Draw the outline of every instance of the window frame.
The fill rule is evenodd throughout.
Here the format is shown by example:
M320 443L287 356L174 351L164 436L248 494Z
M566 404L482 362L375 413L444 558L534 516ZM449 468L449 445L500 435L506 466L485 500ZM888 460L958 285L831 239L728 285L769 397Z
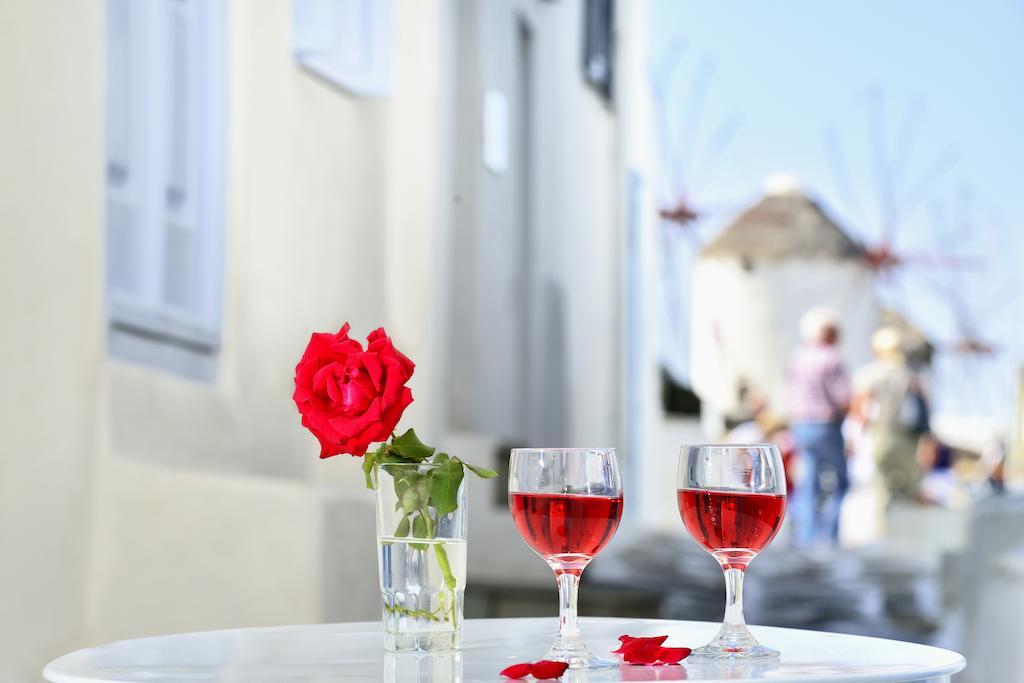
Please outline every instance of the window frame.
M122 87L129 94L116 104L127 107L128 113L114 114L109 109L114 102L108 85L105 153L107 160L106 196L108 209L105 237L108 251L131 261L134 282L126 286L120 264L109 262L106 274L106 306L109 354L114 357L151 366L196 379L212 379L220 346L227 186L227 4L225 0L164 1L139 3L129 1L121 9L129 13L131 25L122 47L130 61ZM172 131L175 99L168 86L173 75L170 43L179 11L191 13L186 69L197 78L186 85L189 98L196 97L196 104L185 111L186 202L175 206L172 195L171 149L176 140ZM168 291L168 237L172 221L189 235L193 271L189 274L194 299L189 306L172 304ZM130 210L132 242L114 236L110 205L119 202ZM114 159L112 126L115 116L122 116L117 124L131 127L123 159ZM108 0L107 49L112 50L118 38L111 33L115 0ZM127 180L122 186L117 179L117 165L124 162ZM114 70L108 60L108 78Z
M393 10L391 0L292 0L292 46L295 58L302 67L330 83L354 95L370 97L385 97L391 93L393 49ZM358 25L346 23L344 18L356 13L360 20ZM363 56L358 62L351 60L353 49Z

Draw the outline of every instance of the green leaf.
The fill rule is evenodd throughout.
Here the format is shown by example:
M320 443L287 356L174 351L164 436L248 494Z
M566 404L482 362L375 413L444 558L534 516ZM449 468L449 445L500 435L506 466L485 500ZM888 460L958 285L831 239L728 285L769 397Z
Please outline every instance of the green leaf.
M420 441L413 429L410 429L400 436L394 437L391 442L391 449L395 451L405 460L416 462L420 462L429 457L435 452L434 448L426 445Z
M363 460L362 467L365 477L367 488L372 490L375 489L375 483L372 476L372 471L375 464L379 449L378 452L370 453L365 454Z
M391 469L387 467L388 465L399 464L406 464L410 461L404 459L394 451L389 448L377 455L377 461L383 465L391 474Z
M415 487L421 507L425 507L427 505L430 494L433 472L429 473L422 479L416 483Z
M464 477L463 463L456 458L449 459L446 454L440 454L445 456L440 467L433 471L430 486L430 498L438 516L447 515L456 509L458 505L457 495L459 487Z
M396 478L394 481L394 486L396 495L400 500L404 494L410 487L410 483L408 479L404 478Z
M414 518L412 525L413 536L417 538L429 538L426 522L421 513Z
M394 535L397 538L403 538L407 536L410 530L410 520L408 516L403 516L395 530Z
M485 479L490 479L498 476L497 472L488 468L472 465L463 461L463 465L479 477Z
M420 516L424 521L426 529L426 538L435 538L434 528L428 504L424 504L420 511Z
M403 510L406 515L408 515L415 511L420 506L420 499L416 487L409 487L404 493L400 499Z
M417 538L430 538L425 519L421 513L413 520L412 527L413 536ZM427 544L417 543L413 543L409 546L416 550L427 550Z

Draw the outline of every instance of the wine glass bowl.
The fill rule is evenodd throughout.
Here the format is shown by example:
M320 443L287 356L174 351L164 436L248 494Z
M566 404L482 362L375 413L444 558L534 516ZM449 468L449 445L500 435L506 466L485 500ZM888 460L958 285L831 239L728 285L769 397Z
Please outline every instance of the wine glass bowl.
M571 668L600 668L618 664L594 656L584 643L578 629L576 606L580 576L587 565L608 543L619 525L623 506L622 488L614 450L603 448L560 448L556 449L514 449L511 454L509 476L509 505L516 529L529 547L547 562L554 572L559 589L560 603L559 633L546 659L569 662Z
M510 505L514 522L524 541L556 571L575 571L579 573L608 543L618 526L621 516L622 498L579 494L523 493L509 493Z
M683 446L680 452L677 493L680 514L687 531L722 565L728 590L724 624L713 642L695 651L696 656L717 657L775 657L779 652L759 644L746 627L742 611L742 579L751 561L774 538L782 524L786 506L786 487L781 455L773 444Z

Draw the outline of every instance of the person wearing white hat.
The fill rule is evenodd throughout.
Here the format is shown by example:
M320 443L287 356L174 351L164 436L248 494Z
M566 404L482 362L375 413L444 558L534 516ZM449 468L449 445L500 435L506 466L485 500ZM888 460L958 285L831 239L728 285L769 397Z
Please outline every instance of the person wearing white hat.
M838 537L841 502L849 486L844 442L841 425L849 407L850 385L839 351L840 324L838 316L832 309L820 307L809 310L801 319L800 327L803 343L791 356L787 369L788 414L801 465L801 474L797 479L790 506L790 514L794 527L794 539L797 544L835 543Z
M855 414L871 433L872 448L884 501L896 498L915 500L918 496L922 470L917 460L917 444L922 433L928 431L927 403L915 374L906 363L901 335L897 329L884 326L874 333L871 342L874 361L857 371L854 380L854 396Z

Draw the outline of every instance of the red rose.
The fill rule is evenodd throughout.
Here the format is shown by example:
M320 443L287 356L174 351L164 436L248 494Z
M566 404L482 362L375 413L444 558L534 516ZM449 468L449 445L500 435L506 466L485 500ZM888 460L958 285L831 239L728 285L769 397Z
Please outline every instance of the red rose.
M317 437L321 445L321 459L346 452L355 456L363 456L371 443L384 441L390 437L405 409L413 400L411 390L405 386L413 373L415 364L395 348L382 327L368 335L366 351L358 341L348 337L350 327L347 322L337 334L314 333L296 369L294 400L302 417L302 424Z

